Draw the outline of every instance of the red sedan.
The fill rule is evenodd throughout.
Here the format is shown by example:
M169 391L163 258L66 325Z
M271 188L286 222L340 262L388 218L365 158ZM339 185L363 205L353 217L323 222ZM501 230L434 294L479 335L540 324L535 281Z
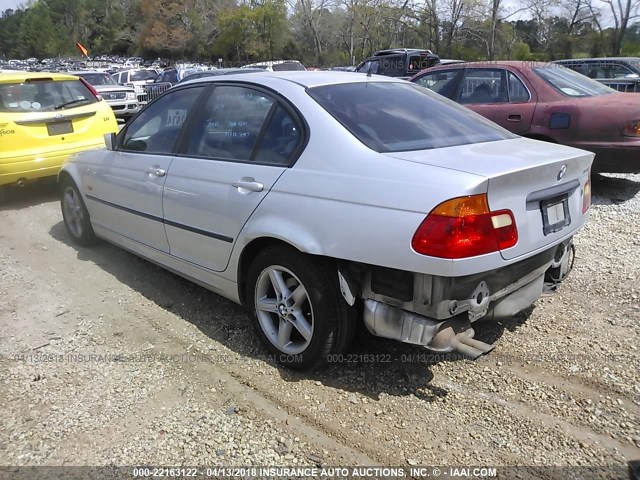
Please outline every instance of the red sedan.
M432 67L417 74L411 80L471 109L514 133L527 137L568 145L596 153L592 171L635 173L640 172L640 96L620 93L574 71L555 64L511 61L463 63Z

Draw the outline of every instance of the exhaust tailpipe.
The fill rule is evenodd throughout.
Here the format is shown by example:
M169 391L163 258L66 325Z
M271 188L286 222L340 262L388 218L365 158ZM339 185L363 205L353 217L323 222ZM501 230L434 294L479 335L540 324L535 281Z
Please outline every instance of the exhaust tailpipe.
M472 359L475 359L493 350L494 346L488 344L475 339L473 337L475 333L468 319L453 319L443 322L428 348L434 351L443 353L456 351Z
M26 182L27 181L23 178L17 180L16 185L21 188L25 186Z

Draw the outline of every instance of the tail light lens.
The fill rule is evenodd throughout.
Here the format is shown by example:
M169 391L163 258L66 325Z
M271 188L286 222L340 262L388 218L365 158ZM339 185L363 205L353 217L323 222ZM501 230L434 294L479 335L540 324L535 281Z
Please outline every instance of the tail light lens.
M93 86L84 79L80 77L79 78L79 79L90 91L99 101L103 99L102 98L101 96Z
M455 198L447 201L434 208L420 225L414 235L412 241L412 247L418 253L430 256L452 259L465 258L489 253L513 247L518 242L518 233L513 213L509 210L490 211L486 194L477 195Z
M640 120L634 120L627 122L624 127L623 134L625 136L636 137L640 136Z
M588 211L591 205L591 184L590 171L588 177L584 185L583 191L583 195L582 212L584 214Z

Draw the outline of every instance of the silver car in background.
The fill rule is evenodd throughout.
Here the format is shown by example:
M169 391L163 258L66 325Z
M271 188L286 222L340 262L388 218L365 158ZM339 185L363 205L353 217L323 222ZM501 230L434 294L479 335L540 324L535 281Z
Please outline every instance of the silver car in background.
M455 350L475 358L492 347L474 339L474 321L512 315L532 305L547 286L553 287L565 278L573 263L572 237L587 221L590 204L590 169L593 153L517 137L474 113L419 86L390 78L339 72L278 72L205 78L178 85L149 104L119 134L106 136L107 149L80 153L64 165L60 175L62 212L68 233L79 245L90 245L100 236L250 309L258 336L280 363L295 368L310 368L347 349L359 321L376 335L445 352Z
M138 101L136 92L134 88L118 84L109 74L103 72L93 71L71 71L68 73L82 78L93 87L102 98L109 104L117 118L126 120L130 119L133 115L137 114L141 107Z

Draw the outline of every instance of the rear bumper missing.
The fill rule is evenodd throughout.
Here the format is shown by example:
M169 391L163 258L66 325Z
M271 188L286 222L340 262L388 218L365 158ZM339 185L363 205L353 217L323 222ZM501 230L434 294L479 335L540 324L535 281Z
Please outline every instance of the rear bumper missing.
M482 274L458 278L437 277L413 273L413 295L410 302L406 297L409 289L398 288L398 292L405 291L405 299L391 298L392 291L379 292L390 284L375 278L378 273L372 271L363 284L362 294L364 301L364 321L367 328L374 335L416 345L427 346L439 352L457 351L474 358L490 350L491 346L473 340L474 332L470 324L481 318L498 318L511 316L531 306L540 296L549 282L557 284L566 278L571 268L573 260L573 248L571 239L534 257L504 268Z

